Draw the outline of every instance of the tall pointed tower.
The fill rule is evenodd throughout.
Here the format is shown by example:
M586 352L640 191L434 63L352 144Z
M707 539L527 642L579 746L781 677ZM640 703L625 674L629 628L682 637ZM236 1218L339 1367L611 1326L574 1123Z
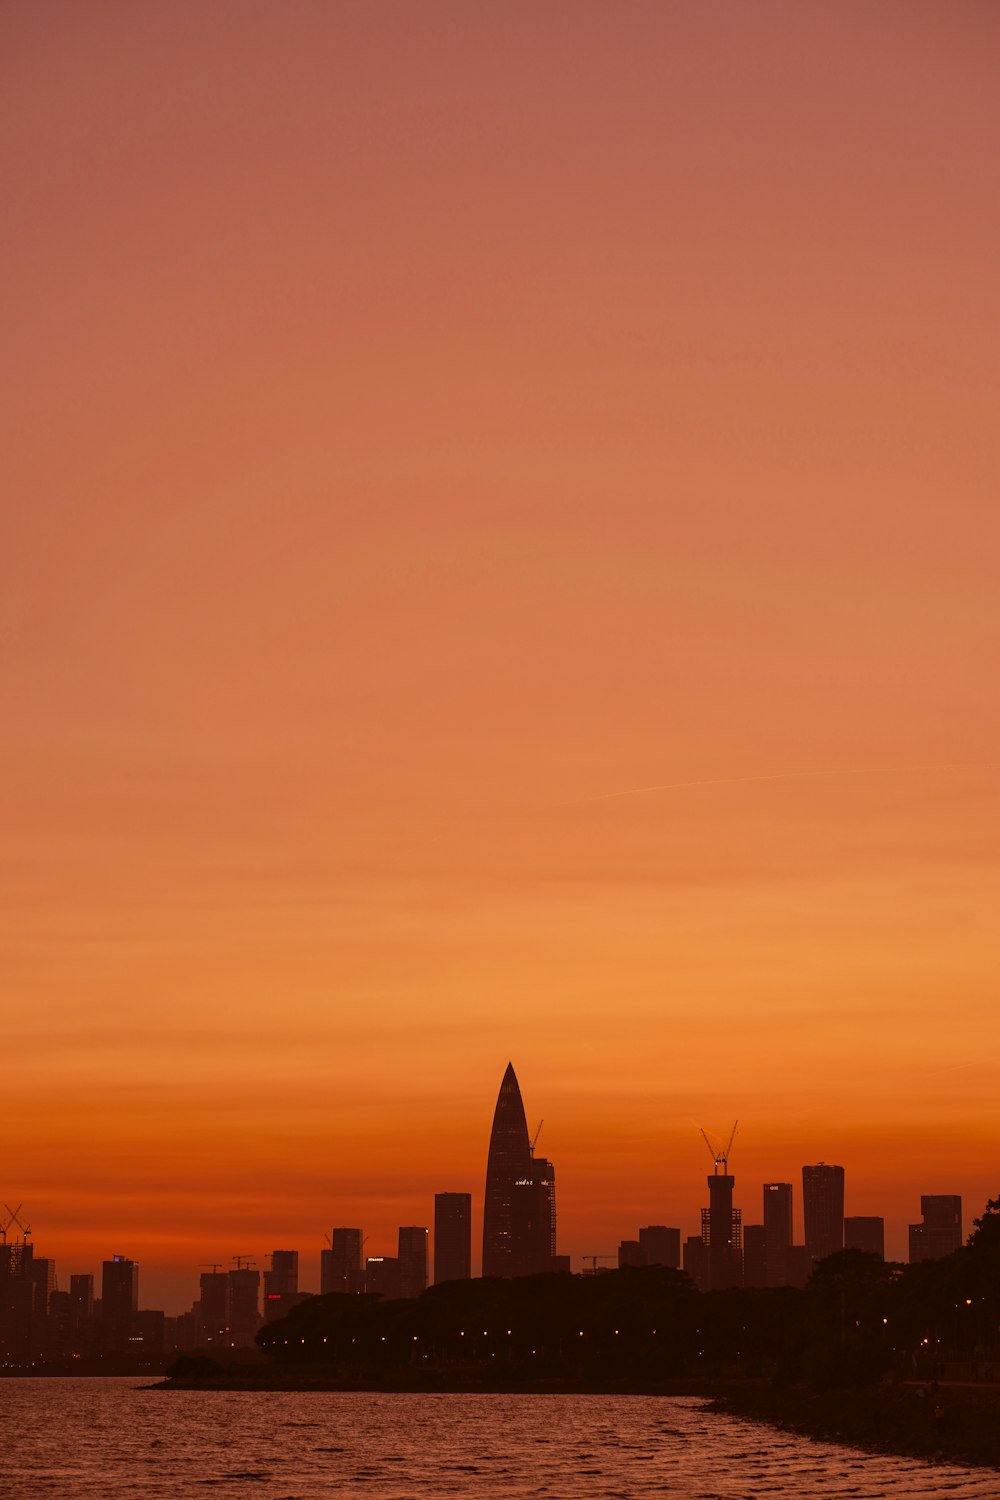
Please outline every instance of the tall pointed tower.
M508 1063L501 1085L495 1111L490 1141L484 1199L483 1276L510 1276L518 1271L515 1241L514 1206L515 1183L531 1176L532 1158L523 1102L512 1063Z

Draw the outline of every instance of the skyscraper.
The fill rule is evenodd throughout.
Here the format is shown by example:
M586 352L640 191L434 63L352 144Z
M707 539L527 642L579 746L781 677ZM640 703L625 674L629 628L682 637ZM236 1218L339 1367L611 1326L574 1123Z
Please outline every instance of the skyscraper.
M787 1284L789 1280L788 1253L793 1241L793 1188L791 1183L772 1182L763 1184L763 1219L765 1238L766 1285L773 1287Z
M517 1078L509 1062L501 1084L491 1132L484 1200L483 1276L515 1276L568 1268L556 1256L556 1198L554 1165L546 1158L534 1157Z
M102 1262L101 1341L104 1349L110 1352L121 1352L126 1349L134 1317L138 1308L138 1264L125 1256L115 1255L111 1260Z
M658 1265L671 1268L679 1268L681 1263L681 1252L680 1229L661 1225L652 1225L639 1228L639 1244L644 1257L644 1263L648 1265Z
M818 1261L844 1248L844 1169L840 1166L820 1163L802 1168L804 1223L806 1250L813 1261Z
M369 1256L366 1261L365 1273L366 1289L367 1293L380 1295L386 1301L398 1299L401 1293L400 1280L400 1269L398 1257Z
M962 1224L962 1201L960 1195L921 1195L922 1224L909 1225L909 1262L941 1258L961 1248L963 1243Z
M332 1229L331 1248L321 1251L321 1294L340 1293L356 1293L363 1290L362 1258L364 1238L361 1229L342 1227Z
M240 1265L236 1269L228 1271L228 1312L230 1333L233 1346L237 1348L251 1348L261 1321L259 1306L260 1284L261 1277L258 1270Z
M766 1232L763 1224L749 1224L743 1226L742 1240L743 1256L743 1286L763 1289L767 1284L766 1247Z
M264 1295L264 1316L266 1321L274 1321L286 1315L290 1308L304 1299L298 1290L298 1250L274 1250L271 1255L271 1267L264 1271L263 1279Z
M440 1192L435 1195L434 1240L434 1284L446 1281L471 1278L471 1193Z
M428 1229L421 1226L401 1226L398 1231L399 1295L404 1298L417 1298L426 1290L428 1282Z
M201 1272L200 1281L200 1293L196 1308L198 1343L226 1347L232 1344L229 1327L229 1287L228 1272L216 1269Z
M844 1218L844 1249L855 1249L874 1254L884 1259L884 1218L875 1216L855 1216Z
M707 1178L709 1193L709 1208L702 1210L702 1238L706 1246L708 1287L713 1290L741 1285L742 1280L742 1211L733 1207L733 1192L736 1179L727 1172L718 1172L718 1164L727 1165L720 1157L715 1173Z

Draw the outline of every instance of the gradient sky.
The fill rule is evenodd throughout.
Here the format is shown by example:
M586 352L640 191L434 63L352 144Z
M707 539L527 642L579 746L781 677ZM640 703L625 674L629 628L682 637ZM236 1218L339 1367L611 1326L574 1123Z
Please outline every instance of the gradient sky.
M0 17L2 392L2 738L0 784L4 1135L0 1198L25 1201L37 1245L66 1277L117 1251L141 1259L143 1305L189 1306L200 1263L298 1245L309 1287L330 1225L362 1224L370 1252L392 1252L396 1224L429 1222L435 1189L472 1190L478 1225L491 1112L508 1057L558 1173L561 1250L603 1254L648 1221L695 1228L710 1162L697 1130L742 1123L732 1164L746 1221L759 1220L761 1181L791 1178L819 1158L846 1166L848 1213L886 1213L891 1253L902 1254L921 1191L962 1192L968 1218L1000 1189L998 515L1000 359L1000 8L977 0L593 3L343 0L9 0Z

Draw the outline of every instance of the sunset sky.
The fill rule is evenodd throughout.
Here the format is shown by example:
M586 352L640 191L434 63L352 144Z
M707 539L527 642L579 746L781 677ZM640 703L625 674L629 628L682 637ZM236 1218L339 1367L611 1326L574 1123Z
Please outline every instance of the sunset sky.
M732 1163L745 1222L759 1221L762 1180L793 1180L801 1234L800 1166L821 1159L845 1165L848 1213L885 1213L890 1254L902 1256L921 1192L962 1192L968 1221L1000 1189L998 404L1000 400L1000 7L977 0L717 0L351 0L11 0L0 17L2 400L0 907L4 1116L0 1200L23 1201L39 1254L55 1255L62 1285L116 1251L141 1260L143 1306L190 1306L200 1264L297 1246L309 1289L331 1225L363 1225L370 1253L393 1253L398 1223L430 1223L435 1189L473 1191L476 1259L490 1117L508 1058L558 1174L560 1251L605 1254L650 1221L695 1232L710 1162L699 1132L741 1124Z

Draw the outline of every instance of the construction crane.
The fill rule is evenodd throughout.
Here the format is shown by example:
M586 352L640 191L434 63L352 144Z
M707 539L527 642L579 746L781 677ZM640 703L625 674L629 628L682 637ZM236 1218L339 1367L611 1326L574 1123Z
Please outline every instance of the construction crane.
M728 1142L724 1148L719 1145L713 1143L706 1131L702 1128L701 1133L712 1158L714 1166L714 1175L720 1175L719 1170L722 1166L722 1175L728 1175L728 1159L732 1149L738 1125L738 1119L734 1124Z
M330 1249L333 1250L333 1241L331 1235L324 1233L323 1237ZM369 1236L365 1235L361 1242L361 1250L363 1253L364 1247L368 1243Z
M12 1225L16 1225L21 1232L24 1241L31 1235L31 1226L25 1226L19 1217L23 1204L19 1203L15 1209L11 1209L8 1203L4 1203L3 1208L8 1216L6 1220L0 1224L0 1235L3 1243L7 1244L7 1234Z
M539 1124L531 1141L529 1147L529 1153L532 1158L534 1156L535 1148L545 1119L541 1119Z
M590 1274L592 1275L597 1273L598 1266L597 1265L598 1261L606 1260L617 1261L617 1255L613 1253L597 1253L595 1254L586 1254L581 1256L582 1262L591 1262L591 1268L589 1273L585 1270L583 1274Z
M209 1269L214 1274L218 1274L222 1269L221 1265L217 1263L201 1263L198 1269Z
M255 1268L256 1264L255 1258L243 1255L236 1255L229 1258L236 1263L236 1267L238 1271L245 1269Z

